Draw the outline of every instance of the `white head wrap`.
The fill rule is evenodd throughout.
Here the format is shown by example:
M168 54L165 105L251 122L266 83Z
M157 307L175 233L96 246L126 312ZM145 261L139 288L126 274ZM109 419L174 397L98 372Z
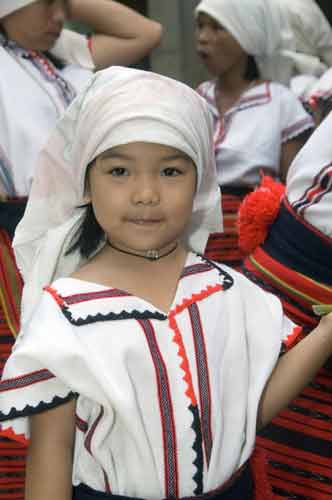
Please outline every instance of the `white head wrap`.
M194 250L200 252L204 251L209 233L221 230L222 225L220 205L220 193L217 182L212 140L213 130L211 118L205 101L195 92L184 84L157 74L127 68L113 67L95 74L87 88L70 106L41 154L26 211L16 231L14 245L17 262L25 282L23 297L23 317L28 319L44 285L61 276L68 276L81 264L81 258L78 252L65 256L74 233L83 220L85 208L77 208L84 203L83 197L86 167L92 160L105 151L115 146L137 141L143 141L172 146L187 154L195 163L197 170L197 190L194 202L192 221L187 236L188 245Z
M290 56L294 62L296 73L311 75L318 77L324 73L332 64L332 29L326 17L315 0L268 0L272 3L277 2L288 19L290 27L294 36L295 48L296 51L289 51Z
M0 18L4 17L9 14L24 7L29 4L30 4L37 0L0 0Z
M288 84L291 77L292 64L288 57L284 55L284 49L292 49L294 43L287 19L283 14L277 2L266 0L201 0L196 9L196 15L204 13L212 17L228 31L248 54L254 56L260 70L262 78Z

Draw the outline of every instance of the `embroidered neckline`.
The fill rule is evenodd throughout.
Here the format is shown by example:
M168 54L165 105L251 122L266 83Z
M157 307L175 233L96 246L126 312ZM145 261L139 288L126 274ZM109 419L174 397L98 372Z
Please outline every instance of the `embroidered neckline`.
M18 64L39 84L46 94L48 94L52 102L53 100L52 96L45 87L43 87L29 70L20 60L20 58L29 61L42 76L44 80L53 84L57 92L60 99L66 108L76 96L76 90L67 80L63 78L61 74L48 58L42 51L33 50L29 50L22 47L16 42L6 38L4 34L0 32L0 46L11 51ZM61 113L56 103L54 104L60 115Z
M224 115L224 118L230 117L235 113L251 107L262 105L270 102L271 98L270 81L264 81L256 86L246 89L237 101L233 105ZM220 115L216 103L216 97L215 95L216 85L215 81L211 81L209 86L205 91L200 94L206 99L210 106L212 112L215 119L220 120ZM263 90L259 90L260 86L264 86Z

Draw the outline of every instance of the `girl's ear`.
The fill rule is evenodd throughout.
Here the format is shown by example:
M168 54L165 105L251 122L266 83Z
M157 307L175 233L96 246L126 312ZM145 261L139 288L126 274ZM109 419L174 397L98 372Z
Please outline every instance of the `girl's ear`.
M87 204L91 203L91 196L90 177L90 172L92 165L93 167L94 162L92 162L88 165L85 176L84 190L83 199L85 204Z
M84 192L83 197L84 204L88 204L91 203L91 194L90 185L88 177L86 179Z
M91 199L90 190L87 188L86 188L84 193L83 200L84 204L89 204L91 203Z

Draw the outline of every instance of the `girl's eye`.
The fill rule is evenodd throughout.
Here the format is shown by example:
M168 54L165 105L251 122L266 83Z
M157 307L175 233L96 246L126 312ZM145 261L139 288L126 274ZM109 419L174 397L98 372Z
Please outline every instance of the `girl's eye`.
M161 173L162 176L172 177L176 176L181 175L181 171L177 168L173 167L166 167L168 168L164 168Z
M129 174L128 170L126 168L122 167L115 167L111 169L110 169L109 173L113 176L115 177L119 177L128 176Z

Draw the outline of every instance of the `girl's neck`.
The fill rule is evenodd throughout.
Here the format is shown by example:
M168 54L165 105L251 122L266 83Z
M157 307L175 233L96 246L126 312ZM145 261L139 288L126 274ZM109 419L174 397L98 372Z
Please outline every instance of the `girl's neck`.
M123 290L133 295L144 299L162 311L167 312L172 304L188 253L187 249L180 245L175 250L167 256L158 260L151 261L119 252L107 245L102 250L83 267L71 276L81 280L92 282L107 287Z

